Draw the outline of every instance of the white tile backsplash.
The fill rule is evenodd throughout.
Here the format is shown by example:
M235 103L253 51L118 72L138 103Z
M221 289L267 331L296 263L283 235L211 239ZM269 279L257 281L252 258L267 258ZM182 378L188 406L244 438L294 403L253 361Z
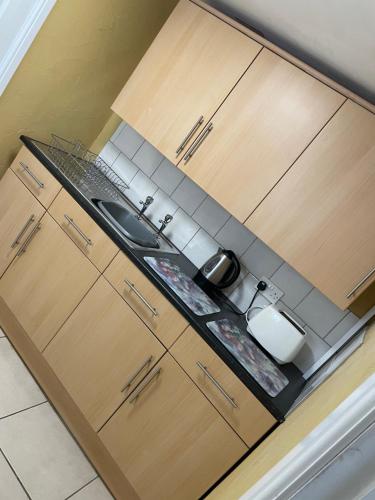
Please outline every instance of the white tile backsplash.
M342 338L356 323L359 319L355 315L349 312L328 334L324 339L331 347Z
M138 169L131 160L121 153L114 162L111 167L118 176L128 184L133 180L138 171Z
M151 177L163 160L163 155L153 146L149 143L145 141L133 157L133 161L135 165L139 168L149 177Z
M130 126L126 125L113 140L113 144L123 153L131 160L144 142L144 138Z
M284 292L283 301L286 305L292 309L296 307L306 296L313 288L313 286L291 267L285 262L271 277L272 282Z
M245 312L249 305L256 291L256 286L258 282L256 278L252 275L248 273L240 282L237 287L234 287L230 293L226 294L231 301L239 308L241 312Z
M177 204L173 202L168 195L164 193L161 189L158 189L154 196L153 195L154 200L152 204L148 209L147 214L148 218L158 227L161 226L159 220L163 219L168 214L174 216L178 208ZM173 222L172 220L170 224Z
M218 248L217 242L206 233L203 229L199 229L197 233L189 242L185 247L183 252L195 266L199 268L213 255L217 252Z
M319 291L317 289L313 289L302 301L295 309L296 314L303 319L310 328L311 328L323 338L324 338L329 331L345 316L346 312L341 310L335 305Z
M185 177L172 194L172 198L188 215L192 215L197 209L207 196L207 194L196 184L187 177Z
M307 326L303 327L307 332L305 345L304 345L294 361L294 364L304 373L329 350L330 346L323 340L311 329Z
M179 250L183 250L188 243L194 236L199 230L199 226L196 222L192 220L190 216L185 213L180 207L174 215L174 219L168 226L165 231L165 235L170 239Z
M153 196L156 192L158 188L143 172L139 170L135 176L129 184L130 189L127 190L126 195L138 208L140 205L140 201L145 199L148 196Z
M112 166L113 164L120 154L120 151L110 142L108 142L104 147L100 153L99 156L108 164L106 165Z
M287 311L307 332L307 344L303 349L295 363L304 372L348 331L357 318L347 311L340 310L244 226L233 217L203 190L147 142L133 129L123 123L111 138L113 144L108 146L105 152L114 169L132 187L126 194L138 206L140 200L151 194L155 200L146 213L155 224L159 225L158 221L168 213L175 217L165 231L166 236L199 268L220 247L233 250L241 261L241 274L236 284L223 291L243 312L248 306L254 293L257 282L263 276L269 277L285 294L276 306ZM266 306L269 302L259 294L253 305Z
M241 257L242 261L249 271L259 279L263 276L270 278L275 271L283 264L283 260L264 243L260 240L256 239L245 253Z
M181 182L185 176L183 172L179 169L174 166L166 157L160 164L152 176L152 179L166 194L171 195L175 190Z
M230 215L222 206L209 196L207 196L202 203L193 214L193 218L210 236L214 237L229 219Z
M224 248L229 249L235 252L237 256L243 255L248 248L256 240L256 236L252 233L242 224L233 217L230 217L225 224L215 236L215 240Z

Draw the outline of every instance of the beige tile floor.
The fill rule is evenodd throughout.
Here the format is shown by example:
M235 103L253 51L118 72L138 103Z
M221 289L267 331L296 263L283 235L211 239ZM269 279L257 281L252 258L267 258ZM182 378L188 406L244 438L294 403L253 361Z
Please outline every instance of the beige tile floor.
M111 500L112 497L78 446L13 348L0 328L0 500Z

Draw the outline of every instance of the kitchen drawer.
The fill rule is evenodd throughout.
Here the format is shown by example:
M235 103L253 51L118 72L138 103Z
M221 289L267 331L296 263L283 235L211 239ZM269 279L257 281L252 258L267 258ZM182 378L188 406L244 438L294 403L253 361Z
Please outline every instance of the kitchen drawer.
M61 189L61 185L33 154L24 146L23 146L11 165L11 168L14 172L35 196L44 207L48 209L51 204Z
M240 380L236 376L199 335L195 332L193 328L189 327L173 346L170 352L174 357L231 426L239 434L249 447L253 445L276 423L275 419Z
M52 216L82 251L101 272L108 266L118 252L118 248L102 230L96 223L65 190L61 191L52 204L49 211Z
M124 254L120 252L105 272L106 277L126 301L166 347L170 347L187 326L187 322L162 294L147 278Z

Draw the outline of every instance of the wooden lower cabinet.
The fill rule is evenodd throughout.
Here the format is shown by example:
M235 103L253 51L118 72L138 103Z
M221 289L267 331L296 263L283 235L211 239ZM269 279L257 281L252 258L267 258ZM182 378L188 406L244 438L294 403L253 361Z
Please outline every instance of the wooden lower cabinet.
M118 252L118 248L91 217L63 188L50 207L49 212L52 216L86 256L101 272L108 266Z
M129 259L126 255L120 252L106 270L104 274L108 280L150 329L168 349L173 343L186 328L189 324L184 318L163 295L150 281ZM128 285L132 284L133 288Z
M61 184L25 146L22 147L10 167L13 171L21 180L24 184L47 210L61 189Z
M82 253L47 212L42 218L38 226L40 230L35 230L31 235L24 253L17 256L0 281L0 295L21 325L39 349L43 350L61 326L91 287L100 274L91 263Z
M45 211L43 207L17 177L12 170L8 169L0 183L0 277L14 258L26 240L29 234L43 215Z
M95 284L44 352L44 356L79 408L96 431L100 428L166 351L162 345L126 303L102 276Z
M98 434L101 439L141 499L150 500L186 499L196 500L247 451L247 447L169 354L167 353Z
M225 419L250 448L260 439L276 424L276 420L272 415L198 334L193 328L189 327L176 342L172 347L171 352L173 356Z

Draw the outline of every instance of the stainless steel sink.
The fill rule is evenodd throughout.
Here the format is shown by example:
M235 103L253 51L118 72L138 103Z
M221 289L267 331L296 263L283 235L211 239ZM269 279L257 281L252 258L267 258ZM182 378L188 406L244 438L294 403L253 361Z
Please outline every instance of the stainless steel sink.
M131 247L149 249L171 253L179 253L164 237L157 237L155 233L157 231L144 218L140 218L138 214L134 211L130 205L126 206L118 202L98 200L93 200L95 204L111 223L128 241Z

